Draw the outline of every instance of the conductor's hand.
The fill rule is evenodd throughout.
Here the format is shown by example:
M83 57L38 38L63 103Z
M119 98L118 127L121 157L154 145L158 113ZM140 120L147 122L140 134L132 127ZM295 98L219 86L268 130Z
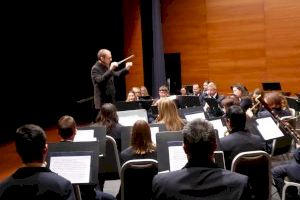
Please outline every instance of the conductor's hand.
M113 71L117 66L118 68L118 63L116 62L112 62L110 65L110 70Z
M133 64L132 62L126 62L126 68L125 66L126 70L130 71L129 70Z

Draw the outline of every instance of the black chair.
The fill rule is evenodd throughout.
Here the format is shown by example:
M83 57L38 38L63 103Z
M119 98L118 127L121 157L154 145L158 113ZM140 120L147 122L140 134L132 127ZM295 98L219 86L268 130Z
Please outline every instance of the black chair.
M284 180L286 181L284 181L285 183L283 187L282 194L282 200L286 200L287 195L287 191L291 188L293 187L294 191L293 189L293 197L292 195L293 200L299 200L300 198L300 183L298 183ZM289 195L291 195L291 189L289 192Z
M249 177L249 181L251 188L251 194L254 198L252 199L266 200L270 200L271 198L272 175L271 172L271 159L268 153L258 150L260 151L250 151L242 152L235 156L232 162L231 171L246 175Z
M140 199L147 200L151 200L152 192L152 182L153 178L158 172L158 163L156 160L152 159L134 159L126 162L122 165L121 172L121 199L124 200Z

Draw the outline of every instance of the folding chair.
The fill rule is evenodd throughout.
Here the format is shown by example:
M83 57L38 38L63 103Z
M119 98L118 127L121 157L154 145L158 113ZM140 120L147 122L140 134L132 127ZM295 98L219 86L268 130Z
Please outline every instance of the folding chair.
M293 196L293 199L296 200L300 199L300 183L293 182L289 181L285 181L285 182L282 192L282 200L285 200L287 195L287 190L289 187L293 187L298 191L294 191L297 193L294 195L297 195L297 197Z
M264 151L249 151L240 153L236 155L232 162L231 171L246 175L249 177L249 181L251 188L252 195L254 195L254 199L267 200L271 200L271 189L272 183L271 166L270 155Z
M103 185L105 180L116 180L120 179L120 175L121 167L120 163L119 154L117 147L116 142L112 136L106 135L106 148L105 152L106 152L105 156L100 155L99 160L99 170L98 174L99 184L101 188L102 189L103 189Z
M151 199L152 191L152 182L153 178L158 172L158 163L156 160L152 159L134 159L126 162L122 165L121 170L121 200L141 199L145 200L149 200Z

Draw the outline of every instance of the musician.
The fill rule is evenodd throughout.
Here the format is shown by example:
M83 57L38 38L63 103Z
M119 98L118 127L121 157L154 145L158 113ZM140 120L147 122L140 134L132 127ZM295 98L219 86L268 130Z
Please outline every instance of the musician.
M231 88L234 95L236 96L241 100L242 97L249 96L249 93L246 87L239 83L237 83L233 85L232 84Z
M220 143L221 149L224 153L226 167L229 171L231 168L231 164L234 157L239 153L247 151L261 150L265 150L265 145L263 141L260 136L252 134L252 133L245 129L246 121L246 115L242 108L237 105L233 105L228 109L227 114L227 124L229 129L230 134L220 139Z
M269 107L275 115L279 116L277 117L291 116L291 114L290 110L286 109L283 109L282 105L284 96L283 98L280 94L281 93L276 92L272 92L270 93L266 93L264 99L264 100ZM258 117L272 117L272 115L267 109L263 108L257 113Z
M94 88L94 104L96 111L97 114L104 103L114 103L115 101L115 93L114 78L115 76L119 76L128 72L132 65L132 62L126 62L126 67L118 71L115 71L119 64L116 62L112 62L112 56L110 51L106 49L100 49L98 52L97 57L98 59L91 69L91 77Z

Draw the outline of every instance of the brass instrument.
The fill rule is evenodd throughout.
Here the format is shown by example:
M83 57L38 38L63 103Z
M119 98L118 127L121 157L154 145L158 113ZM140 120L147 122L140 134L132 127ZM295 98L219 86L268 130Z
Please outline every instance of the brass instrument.
M268 105L264 100L260 94L256 99L257 100L269 111L277 122L278 122L279 126L280 127L289 135L294 139L297 144L300 144L300 136L294 128L288 123L283 122L278 115L277 116L274 112Z

